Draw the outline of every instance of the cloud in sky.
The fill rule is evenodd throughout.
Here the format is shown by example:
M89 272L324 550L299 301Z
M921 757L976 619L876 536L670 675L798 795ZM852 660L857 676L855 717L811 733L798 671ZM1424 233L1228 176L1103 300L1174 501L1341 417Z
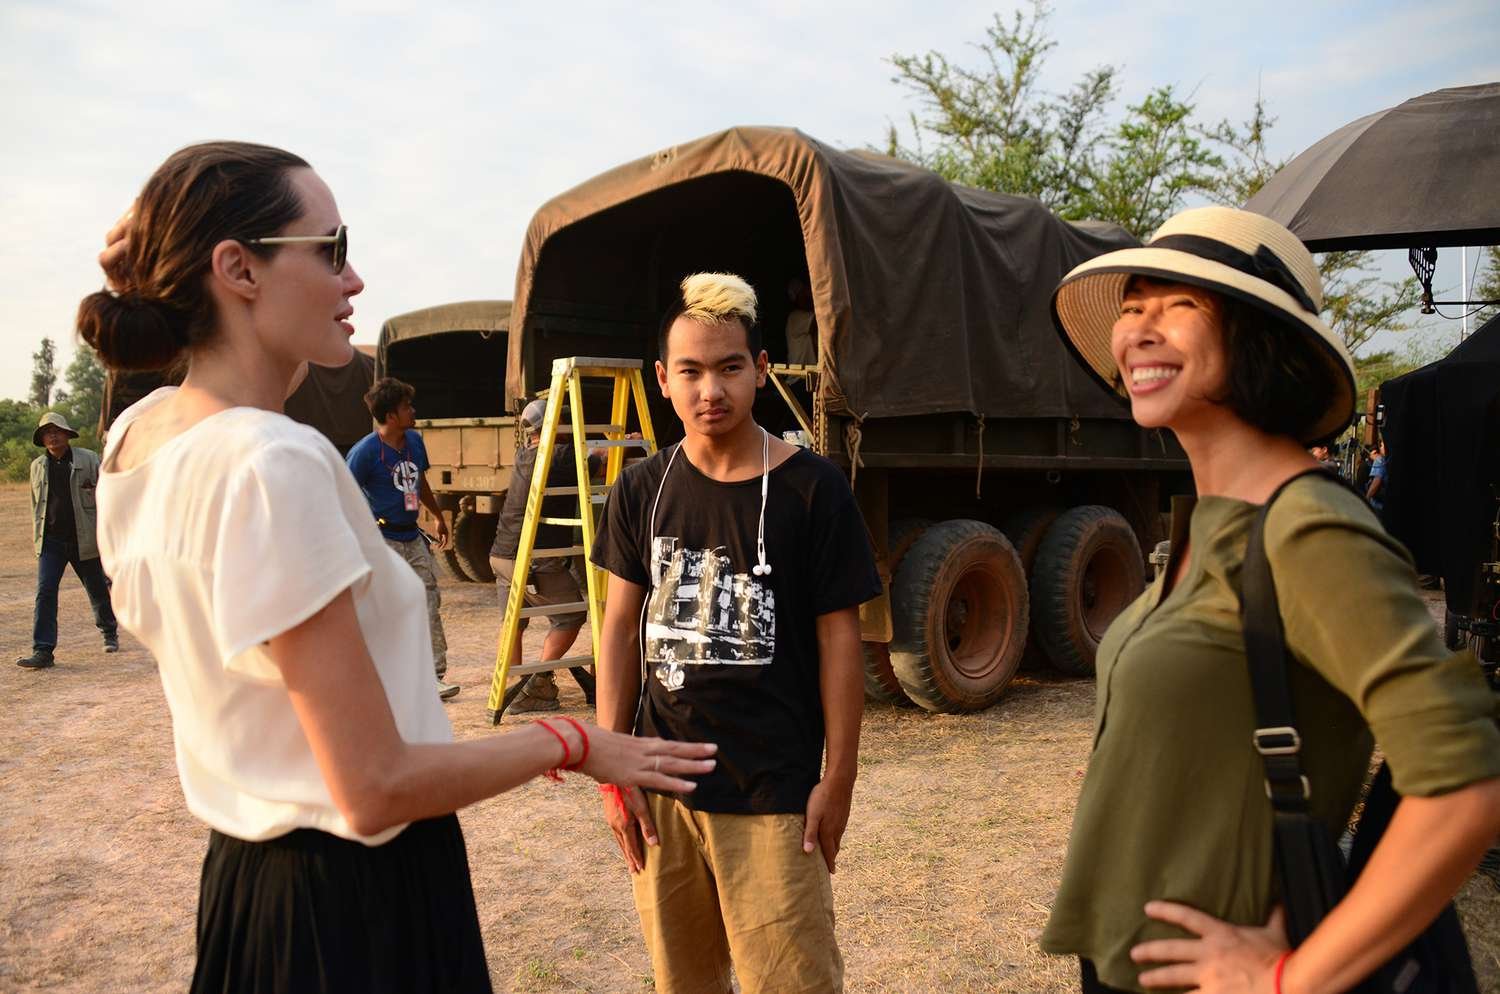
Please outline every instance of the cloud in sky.
M20 396L27 387L30 354L45 334L72 351L71 320L79 298L100 283L93 260L103 233L166 153L193 140L231 136L286 146L311 160L333 187L352 234L352 258L369 286L356 304L357 341L373 341L382 320L396 313L447 300L511 296L521 241L531 213L546 199L616 164L733 124L790 124L835 145L879 144L888 121L902 122L913 105L891 79L890 54L934 50L961 57L1001 6L964 0L939 5L881 0L804 5L791 3L529 4L346 2L213 7L183 2L137 4L10 0L0 8L0 85L10 97L0 109L0 204L8 237L0 241L1 396ZM1209 4L1192 13L1166 0L1130 4L1060 2L1050 27L1058 42L1044 84L1059 89L1093 64L1120 64L1125 100L1165 82L1193 91L1207 116L1244 117L1259 86L1279 121L1272 138L1278 153L1290 155L1346 121L1429 89L1500 78L1500 28L1487 0L1456 0L1415 8L1392 2L1278 3L1225 12Z

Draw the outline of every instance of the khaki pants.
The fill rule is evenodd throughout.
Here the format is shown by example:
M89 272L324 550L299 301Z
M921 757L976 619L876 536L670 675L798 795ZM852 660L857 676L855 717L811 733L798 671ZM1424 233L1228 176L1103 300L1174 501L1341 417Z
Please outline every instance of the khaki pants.
M565 558L545 557L533 561L530 571L531 582L523 594L524 607L537 607L579 602L586 599L577 581L569 569L569 560ZM491 556L489 561L496 578L497 593L502 619L509 599L515 564L514 560ZM579 630L587 620L586 612L546 616L551 629L566 631ZM525 631L530 619L522 617L519 621L519 630Z
M661 845L646 848L646 868L633 878L635 901L652 960L657 994L729 994L731 961L744 994L773 994L777 992L836 992L843 990L843 960L836 944L830 875L820 850L802 852L803 814L743 815L696 812L672 798L647 794Z
M436 677L440 680L445 676L447 667L446 650L446 639L440 613L441 601L434 566L434 561L426 542L420 536L408 541L400 541L385 537L386 544L398 554L413 570L422 581L426 590L426 595L432 652Z

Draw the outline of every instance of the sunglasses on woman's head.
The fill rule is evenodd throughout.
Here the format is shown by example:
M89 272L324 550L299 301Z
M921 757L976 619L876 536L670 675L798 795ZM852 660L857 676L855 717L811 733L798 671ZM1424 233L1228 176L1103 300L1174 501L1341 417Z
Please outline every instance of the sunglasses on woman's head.
M348 239L348 227L341 224L333 235L274 236L243 240L248 244L261 245L271 245L301 243L312 244L333 244L332 266L334 275L342 274L347 259Z

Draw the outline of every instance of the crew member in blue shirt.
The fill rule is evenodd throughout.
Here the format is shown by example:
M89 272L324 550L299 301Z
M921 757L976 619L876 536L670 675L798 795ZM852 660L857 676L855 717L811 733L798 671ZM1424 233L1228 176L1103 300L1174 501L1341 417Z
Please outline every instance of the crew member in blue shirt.
M432 553L417 524L419 507L424 505L437 521L439 548L447 547L450 531L424 475L430 463L421 436L415 429L414 387L390 377L377 380L363 398L378 428L351 448L346 459L350 471L363 490L387 545L406 561L425 584L433 655L439 694L445 702L460 693L459 685L446 682L446 640L440 614L441 601Z

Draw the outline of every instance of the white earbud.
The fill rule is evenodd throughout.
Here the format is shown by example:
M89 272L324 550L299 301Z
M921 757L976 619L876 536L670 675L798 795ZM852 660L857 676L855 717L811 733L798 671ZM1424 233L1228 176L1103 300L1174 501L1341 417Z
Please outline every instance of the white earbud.
M763 465L761 485L761 507L758 525L757 544L757 564L751 568L754 576L769 576L773 569L766 560L764 534L769 474L769 434L763 427Z

